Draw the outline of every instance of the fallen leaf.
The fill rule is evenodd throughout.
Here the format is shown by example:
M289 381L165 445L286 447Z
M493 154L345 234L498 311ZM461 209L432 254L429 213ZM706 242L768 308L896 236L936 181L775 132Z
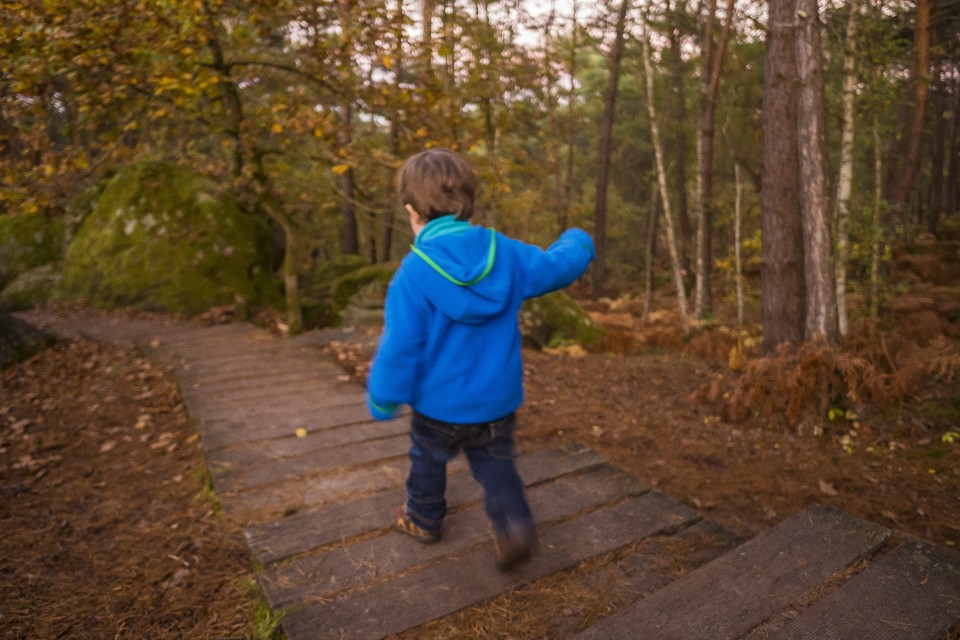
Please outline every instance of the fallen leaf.
M295 430L296 437L301 438L306 437L307 433L306 429L301 427Z
M821 492L825 494L830 496L834 496L839 495L834 485L820 478L819 483L819 488Z
M108 452L115 448L116 444L116 441L112 440L105 442L101 445L100 450L101 453Z

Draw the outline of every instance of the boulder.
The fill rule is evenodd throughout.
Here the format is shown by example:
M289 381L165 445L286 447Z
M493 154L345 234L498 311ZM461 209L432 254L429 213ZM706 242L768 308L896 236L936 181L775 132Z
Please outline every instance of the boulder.
M21 274L0 292L0 308L16 311L36 307L52 299L61 278L60 272L53 263L37 267Z
M59 260L62 248L63 224L61 220L52 220L42 213L0 215L0 290L5 287L22 274L36 267Z
M56 340L48 334L17 318L4 313L0 313L0 368L4 368L27 358L53 344Z
M133 306L149 310L164 310L195 314L242 299L253 305L279 304L279 289L272 281L269 268L270 234L263 222L241 210L229 193L224 193L215 183L186 168L143 161L124 168L108 181L92 210L77 229L65 257L60 292L64 298L85 300L100 307Z
M568 295L560 290L541 297L527 300L521 308L520 317L520 328L525 343L536 348L554 347L575 344L588 347L598 344L604 337L604 330L595 324L584 310Z

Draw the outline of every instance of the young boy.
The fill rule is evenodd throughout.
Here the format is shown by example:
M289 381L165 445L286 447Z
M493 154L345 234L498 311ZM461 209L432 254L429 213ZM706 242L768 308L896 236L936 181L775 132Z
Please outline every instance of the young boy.
M497 565L504 571L528 560L536 545L536 537L522 482L513 464L515 411L523 403L521 341L517 315L523 300L565 287L582 275L595 255L592 238L580 229L569 229L546 251L468 222L472 214L476 178L462 156L444 149L431 149L409 157L398 173L398 189L416 239L411 252L402 262L387 291L384 331L368 378L368 408L375 419L391 419L402 403L412 407L410 461L406 503L395 510L393 527L425 544L438 541L445 513L446 463L463 449L474 477L484 488L486 513L493 527Z

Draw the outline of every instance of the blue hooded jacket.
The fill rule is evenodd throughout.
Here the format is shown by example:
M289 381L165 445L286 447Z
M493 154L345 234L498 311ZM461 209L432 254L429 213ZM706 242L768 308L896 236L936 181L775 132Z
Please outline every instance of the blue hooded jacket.
M492 230L446 216L430 221L418 235L412 252L404 258L387 291L384 330L368 378L368 406L373 417L386 420L394 415L399 404L408 404L421 414L447 422L465 424L492 421L513 412L523 401L521 343L517 314L523 301L567 286L584 273L595 254L592 238L579 228L566 231L546 250L510 238Z

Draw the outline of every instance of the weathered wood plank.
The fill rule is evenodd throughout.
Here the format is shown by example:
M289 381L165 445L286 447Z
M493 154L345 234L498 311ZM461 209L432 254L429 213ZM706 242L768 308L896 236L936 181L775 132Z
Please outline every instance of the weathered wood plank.
M841 587L801 612L799 616L778 630L766 635L771 640L942 640L951 628L960 621L960 558L934 546L917 541L911 541L901 545L853 577Z
M794 600L860 558L876 550L889 536L889 530L828 507L816 505L790 518L720 558L643 599L632 608L603 620L578 636L578 640L606 640L626 638L689 640L739 637Z
M402 491L390 491L372 495L366 499L340 504L333 504L296 514L278 521L250 527L244 533L248 546L260 562L269 563L353 536L380 529L393 508L405 500ZM537 450L520 456L516 460L518 471L528 487L566 474L579 472L604 464L604 459L590 449L578 448ZM481 499L482 495L479 485L469 475L449 475L446 497L449 510ZM409 466L407 461L399 484L404 480ZM464 458L460 456L453 463L465 466Z
M391 633L398 633L490 598L506 590L540 578L589 558L618 548L641 538L676 529L696 521L698 517L694 511L658 492L649 492L642 496L605 506L576 518L546 528L541 534L540 552L528 564L509 574L498 573L493 561L492 545L486 544L467 553L456 561L433 564L393 579L377 582L362 590L347 593L288 615L282 623L288 638L380 638Z
M384 535L316 555L304 557L280 567L264 571L257 578L271 607L281 608L320 597L330 596L358 585L396 575L414 567L442 558L458 557L475 546L490 539L489 527L482 505L476 504L467 509L448 515L444 523L443 538L438 544L422 545L408 537L397 534ZM622 471L611 466L604 466L573 476L566 476L531 488L528 492L528 500L538 526L627 496L640 494L650 489ZM390 511L381 512L381 527L389 526Z
M258 486L274 484L282 481L322 474L329 471L357 466L406 455L409 447L409 441L406 435L392 437L346 445L333 449L328 449L285 458L263 459L254 465L217 465L211 469L214 482L218 490L237 492Z
M409 417L404 417L383 421L369 421L362 423L309 431L309 423L306 423L307 435L298 438L295 434L297 427L293 425L287 425L288 436L254 443L246 443L231 447L210 452L207 457L211 465L225 464L238 465L253 464L265 459L278 458L303 454L360 442L404 434L409 431Z
M312 405L297 406L286 411L270 412L266 414L250 413L241 419L237 414L243 411L238 408L233 415L205 415L188 403L188 409L203 425L203 443L206 451L213 451L234 445L289 436L299 427L316 430L366 422L371 419L365 404L358 404L328 407Z

